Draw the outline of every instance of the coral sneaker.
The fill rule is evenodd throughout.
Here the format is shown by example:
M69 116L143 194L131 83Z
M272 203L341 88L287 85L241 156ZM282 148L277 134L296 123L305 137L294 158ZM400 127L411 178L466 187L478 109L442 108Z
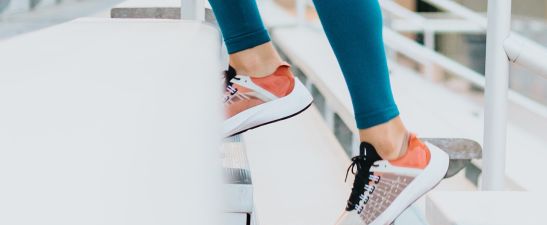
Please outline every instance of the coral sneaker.
M435 146L428 143L423 144L414 134L410 134L407 151L400 159L390 161L382 160L371 144L363 142L360 147L360 155L352 158L352 162L347 172L352 171L355 175L354 185L345 210L335 225L382 225L392 223L402 212L419 198L433 188L442 180L448 169L449 158L447 154Z
M257 78L241 75L237 75L236 71L231 66L226 73L226 89L224 97L224 105L227 119L224 121L223 128L224 135L227 137L242 133L250 129L292 117L302 112L310 106L313 100L312 96L304 86L292 73L289 65L285 63L279 67L274 73L265 77Z

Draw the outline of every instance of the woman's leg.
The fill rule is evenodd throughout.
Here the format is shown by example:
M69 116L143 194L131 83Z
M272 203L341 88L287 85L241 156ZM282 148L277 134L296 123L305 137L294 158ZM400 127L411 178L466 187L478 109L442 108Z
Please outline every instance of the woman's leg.
M226 74L226 89L224 97L224 103L226 115L226 119L223 124L225 137L241 133L253 128L291 117L305 110L312 103L312 97L302 83L292 75L288 64L283 62L271 43L268 33L264 26L259 14L255 0L210 0L230 55L230 67Z
M241 74L258 77L267 76L277 69L282 63L281 58L271 43L269 34L265 28L259 13L255 0L209 0L221 29L230 57L230 65L236 69Z
M382 34L382 20L381 11L377 0L314 0L315 5L327 36L337 58L344 75L352 100L357 125L360 130L361 141L371 143L383 159L394 159L399 157L406 146L402 143L408 133L399 116L399 112L392 95Z
M355 169L355 181L345 210L336 225L371 224L391 224L399 214L421 196L438 184L446 173L448 166L448 155L436 147L422 143L414 134L409 134L399 117L399 113L392 95L382 35L382 18L378 0L314 0L325 31L344 74L351 96L360 133L361 143L358 156L352 158L352 165L349 169Z

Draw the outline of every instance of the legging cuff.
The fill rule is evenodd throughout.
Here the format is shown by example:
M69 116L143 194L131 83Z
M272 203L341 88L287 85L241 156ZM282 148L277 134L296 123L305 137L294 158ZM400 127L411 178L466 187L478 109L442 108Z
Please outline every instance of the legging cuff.
M360 114L356 114L355 117L358 129L365 129L378 125L385 123L398 116L399 112L397 106L392 106L382 110L376 111L372 113Z
M270 41L270 37L266 29L262 29L251 33L248 33L227 39L225 41L229 54L232 54L247 49L252 48Z

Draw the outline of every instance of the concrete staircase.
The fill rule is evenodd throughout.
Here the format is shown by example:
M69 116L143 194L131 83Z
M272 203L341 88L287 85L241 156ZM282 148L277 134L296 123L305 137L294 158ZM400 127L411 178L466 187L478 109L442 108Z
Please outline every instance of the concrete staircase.
M219 170L215 169L213 157L217 159L220 133L221 111L218 101L221 97L217 90L221 68L221 42L217 29L208 25L193 21L122 20L93 18L81 19L0 41L0 158L0 224L49 224L53 225L94 224L197 224L202 225L219 224L221 215L211 209L221 196Z

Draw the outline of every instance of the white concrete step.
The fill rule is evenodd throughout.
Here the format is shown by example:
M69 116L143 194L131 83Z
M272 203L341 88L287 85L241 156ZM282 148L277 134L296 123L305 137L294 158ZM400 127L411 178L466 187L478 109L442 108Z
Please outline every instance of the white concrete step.
M544 192L435 192L428 196L426 205L427 219L430 224L439 225L512 225L516 224L523 225L532 225L545 224L545 204L547 197Z
M253 184L247 153L243 139L239 134L225 139L222 148L222 164L224 171L225 181L223 189L223 195L225 204L223 208L223 212L236 213L242 213L251 214L254 208L253 189Z
M351 176L347 178L348 182L344 184L344 177L350 162L340 145L322 121L320 114L315 107L311 107L306 111L290 119L278 122L249 131L244 134L250 164L253 175L255 206L258 212L258 219L263 225L272 224L295 225L309 224L318 225L332 225L343 210L352 185Z
M176 21L82 19L23 35L0 42L0 200L0 224L42 224L46 225L101 224L219 224L219 216L211 209L220 198L220 170L213 164L219 156L221 116L219 87L220 63L220 40L217 30L201 23Z

